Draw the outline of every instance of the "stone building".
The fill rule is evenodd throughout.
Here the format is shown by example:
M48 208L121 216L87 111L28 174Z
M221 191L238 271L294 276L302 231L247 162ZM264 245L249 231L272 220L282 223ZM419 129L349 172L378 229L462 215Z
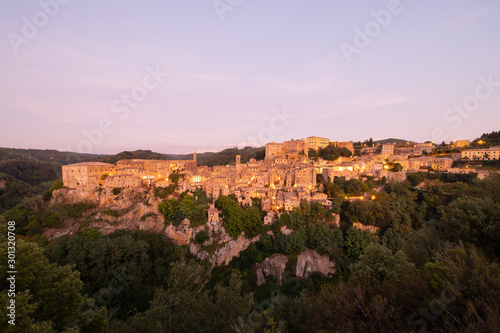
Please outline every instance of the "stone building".
M63 185L70 188L84 187L90 189L99 186L99 183L102 182L101 178L106 174L110 174L116 172L116 168L114 165L100 162L83 162L80 163L62 166L62 175Z

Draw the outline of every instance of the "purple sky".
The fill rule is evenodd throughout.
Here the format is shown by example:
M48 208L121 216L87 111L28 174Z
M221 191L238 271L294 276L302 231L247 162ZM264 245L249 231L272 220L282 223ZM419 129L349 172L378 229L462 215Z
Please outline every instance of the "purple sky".
M383 1L224 0L90 1L47 0L37 1L4 1L0 11L0 147L41 148L98 153L116 153L123 150L148 149L165 153L182 153L220 150L227 147L262 144L317 135L340 141L397 137L416 141L435 140L474 139L482 133L500 129L500 1L419 0ZM163 73L156 82L150 75L157 67ZM290 116L283 122L275 117L285 111ZM129 106L120 100L127 95L132 99Z

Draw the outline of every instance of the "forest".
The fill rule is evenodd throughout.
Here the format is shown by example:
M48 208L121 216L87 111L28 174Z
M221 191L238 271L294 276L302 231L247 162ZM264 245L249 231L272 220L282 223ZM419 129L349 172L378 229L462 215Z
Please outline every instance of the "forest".
M16 221L16 327L0 320L0 332L384 332L497 332L500 322L500 174L494 173L482 181L474 175L456 175L441 173L409 173L405 182L376 181L372 179L350 180L339 178L321 181L320 188L334 201L330 210L319 204L302 201L299 209L284 214L272 225L263 225L264 214L259 205L241 207L233 196L221 196L214 203L221 213L225 230L233 239L244 232L247 239L258 238L228 264L214 265L207 261L195 258L186 245L180 246L164 236L150 231L121 230L105 235L97 228L88 228L88 213L97 207L93 203L51 204L52 192L62 186L57 162L46 160L17 159L0 161L0 182L5 181L1 191L0 300L4 313L8 304L7 221ZM162 198L158 210L167 225L177 225L187 217L194 228L207 224L207 208L210 201L202 191L180 193L178 198ZM335 273L327 276L314 272L308 279L296 277L293 265L306 249L313 250L335 262ZM257 286L256 267L275 253L289 257L281 282L269 276L266 284ZM80 225L74 236L65 235L48 242L43 233L46 227L57 228L70 218ZM374 234L353 227L357 222L378 228ZM210 235L204 231L191 241L202 245ZM370 200L346 200L350 196L358 196L369 192ZM333 222L336 215L340 217L339 225Z

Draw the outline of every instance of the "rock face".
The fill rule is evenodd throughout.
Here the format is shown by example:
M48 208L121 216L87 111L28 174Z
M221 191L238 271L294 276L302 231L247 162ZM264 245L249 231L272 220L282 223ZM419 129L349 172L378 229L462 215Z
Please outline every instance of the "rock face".
M162 199L155 197L153 193L144 189L139 189L133 190L123 189L120 194L114 195L111 190L90 190L62 188L53 192L53 198L50 205L59 204L73 204L81 202L88 202L96 204L97 208L90 211L94 215L90 218L95 221L88 226L98 228L105 235L120 229L141 230L150 230L155 232L162 233L165 228L163 216L158 211L158 205ZM67 233L72 234L78 230L74 224L61 229L49 238L49 240ZM111 216L104 213L105 210L110 210L116 212L118 216Z
M309 278L312 272L319 272L326 276L330 274L334 274L336 272L335 268L335 263L331 261L327 255L321 255L315 251L310 249L306 249L306 250L298 255L297 259L296 272L296 276L300 278Z
M313 272L319 272L325 276L336 273L334 262L329 260L329 257L325 255L321 255L315 251L307 248L306 250L298 255L295 270L296 277L308 279ZM266 278L271 276L277 280L280 285L282 281L282 274L284 273L288 259L287 255L279 254L273 254L271 257L264 259L262 263L258 266L256 271L257 281L257 287L266 284Z
M97 227L105 235L120 229L139 230L149 230L163 234L179 245L188 245L191 253L201 259L207 259L213 264L218 265L230 262L234 256L237 256L251 244L258 241L260 237L252 239L246 239L242 233L236 240L229 236L224 229L222 220L209 222L204 226L190 228L190 221L186 219L177 227L172 225L165 226L164 218L158 211L158 205L163 200L154 196L153 190L147 190L143 188L133 190L123 189L119 195L114 195L111 190L88 190L63 188L54 191L52 204L60 204L76 203L84 201L95 203L99 208L93 210L94 215L92 218L95 222L90 223L89 227ZM78 231L78 224L73 224L47 234L49 240L67 234L73 234ZM210 238L201 246L190 242L202 229L208 231ZM104 210L111 210L119 213L118 217L109 216L103 213ZM202 248L211 248L210 253Z
M236 239L231 238L225 231L222 226L222 222L218 223L209 223L209 231L210 239L203 243L204 247L211 246L212 249L210 253L202 248L202 246L191 243L189 244L190 252L198 258L202 260L207 259L214 265L219 265L223 263L228 264L234 256L238 257L241 251L246 250L250 244L257 242L260 238L260 235L252 239L246 239L243 233ZM205 227L199 227L199 230L194 231L197 233ZM212 230L219 230L214 233ZM215 227L214 229L210 230L211 227Z
M53 192L53 198L50 204L59 204L76 203L84 201L95 203L97 207L87 213L86 218L93 220L88 226L98 228L105 235L120 229L137 230L149 230L166 235L178 245L188 245L191 253L200 259L208 259L213 265L228 264L234 256L238 257L241 251L247 249L250 244L257 242L261 238L246 239L242 233L236 240L229 236L224 229L222 219L194 228L190 227L190 221L186 219L177 227L171 225L165 226L164 218L158 211L158 205L163 199L155 197L152 189L148 190L143 188L131 190L123 188L120 194L114 195L111 190L88 190L61 188ZM308 278L312 272L318 271L325 275L335 272L334 265L327 256L321 256L317 252L308 249L297 257L296 276L302 278ZM281 283L282 275L288 262L288 257L282 254L274 254L270 258L266 258L257 269L258 286L266 283L266 277L272 276ZM77 233L79 225L73 221L67 221L66 225L60 229L49 230L46 235L49 240L68 234ZM210 238L200 246L190 241L202 230L206 230ZM106 209L116 212L118 216L111 216L105 213Z
M189 227L190 223L189 219L184 219L178 227L171 225L171 224L167 226L164 232L166 236L173 240L173 241L179 245L183 245L188 244L193 236L193 229Z
M288 259L287 255L279 254L272 254L271 257L264 259L260 266L257 269L257 286L259 286L266 283L266 277L271 276L277 280L278 280L278 284L281 284L282 276L285 270Z

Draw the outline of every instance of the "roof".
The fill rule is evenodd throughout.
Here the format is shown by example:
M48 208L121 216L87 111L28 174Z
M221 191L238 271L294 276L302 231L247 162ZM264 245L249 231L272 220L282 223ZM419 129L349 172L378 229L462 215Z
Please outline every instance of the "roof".
M105 166L114 167L115 165L107 163L97 162L80 162L82 163L71 164L66 166Z

